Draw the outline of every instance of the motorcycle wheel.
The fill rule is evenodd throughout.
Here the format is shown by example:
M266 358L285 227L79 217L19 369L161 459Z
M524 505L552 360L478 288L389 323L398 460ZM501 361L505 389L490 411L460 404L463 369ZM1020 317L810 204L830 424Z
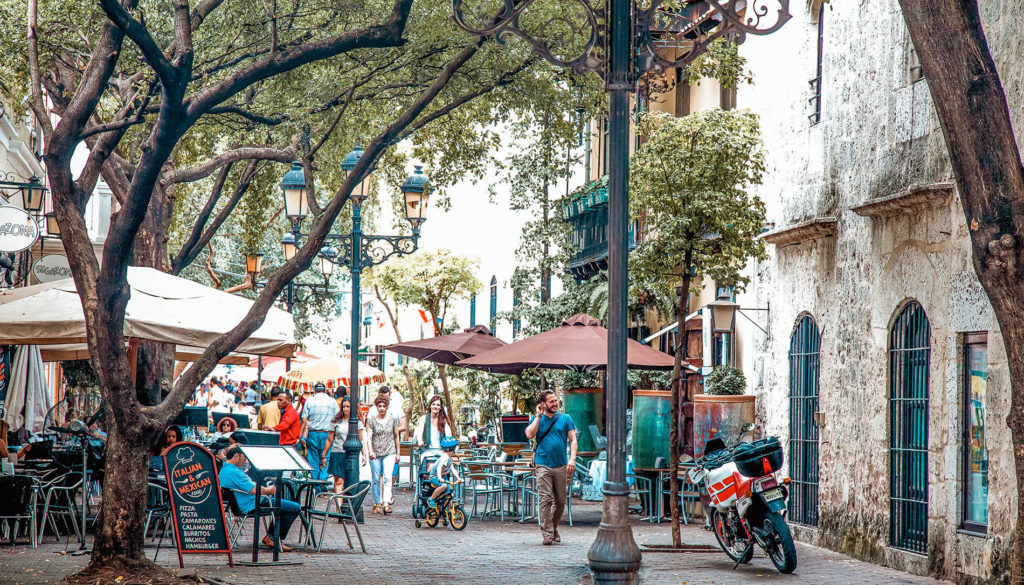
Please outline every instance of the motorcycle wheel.
M460 531L464 529L468 523L467 518L462 506L451 506L448 511L448 520L451 527L456 530Z
M439 516L435 509L428 509L425 515L425 522L427 526L432 528L437 526L439 520Z
M792 573L797 565L797 559L795 546L791 532L784 518L777 513L768 515L764 522L764 529L770 538L768 545L765 550L771 561L780 572L785 574Z
M710 519L712 530L720 546L730 559L742 563L748 563L751 559L753 555L753 546L747 546L747 541L742 541L734 538L728 531L725 525L726 519L717 509L712 508Z

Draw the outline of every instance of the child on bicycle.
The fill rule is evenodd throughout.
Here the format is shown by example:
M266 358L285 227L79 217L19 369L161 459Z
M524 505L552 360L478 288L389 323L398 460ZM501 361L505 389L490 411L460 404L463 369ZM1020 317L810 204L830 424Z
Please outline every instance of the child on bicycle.
M458 444L458 440L448 435L441 440L441 444L442 454L433 464L430 469L430 483L435 489L428 501L428 507L433 508L437 507L436 499L450 490L452 484L448 479L449 475L453 476L458 483L462 480L454 466L451 457L455 450Z

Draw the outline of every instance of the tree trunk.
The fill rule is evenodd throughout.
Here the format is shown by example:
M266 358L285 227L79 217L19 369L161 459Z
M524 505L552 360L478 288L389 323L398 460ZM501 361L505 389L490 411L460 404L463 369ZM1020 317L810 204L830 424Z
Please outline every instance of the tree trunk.
M146 503L149 450L138 448L140 444L150 445L159 434L153 430L146 432L138 427L132 428L124 421L113 421L113 417L107 417L110 424L106 447L103 498L99 527L96 534L89 569L128 563L129 567L138 563L150 564L145 559L143 534Z
M680 458L679 442L680 408L683 382L682 365L686 343L685 321L688 309L688 298L691 281L691 271L692 253L688 251L684 257L682 285L677 313L677 326L671 389L670 446L669 476L670 480L670 500L672 545L677 548L682 546L680 528L680 483L677 472Z
M452 428L456 428L456 419L454 415L449 389L446 371L446 365L442 364L437 365L445 402L445 407L448 413L450 423Z
M902 11L928 84L949 152L951 164L972 242L974 266L981 284L988 295L1001 331L1010 373L1011 403L1007 423L1012 436L1017 494L1017 512L1010 580L1016 584L1024 583L1024 488L1024 173L1004 91L983 30L977 3L971 0L900 0Z

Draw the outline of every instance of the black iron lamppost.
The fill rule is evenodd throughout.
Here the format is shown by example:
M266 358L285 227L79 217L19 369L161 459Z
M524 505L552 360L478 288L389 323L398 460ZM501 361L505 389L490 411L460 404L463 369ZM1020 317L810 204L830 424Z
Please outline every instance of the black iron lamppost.
M498 3L481 0L453 0L453 18L459 27L479 37L515 35L530 44L533 51L555 65L572 69L577 74L592 72L602 76L609 94L608 205L608 271L609 275L608 360L606 391L608 472L604 487L602 522L587 558L596 583L636 583L641 557L628 521L628 487L625 477L626 410L627 400L626 372L628 216L629 100L640 78L647 72L662 73L668 69L684 67L704 52L713 40L724 37L740 42L746 34L767 34L778 30L790 17L787 0L690 0L674 11L662 8L665 0L584 0L556 3L527 0L506 0ZM500 6L498 14L490 12L496 4Z
M360 277L362 269L381 264L392 257L410 254L417 250L421 224L425 221L431 189L421 167L417 166L415 172L409 176L401 188L404 197L406 218L412 228L412 235L365 235L362 229L361 206L369 195L370 181L369 174L355 186L348 199L353 203L352 230L347 234L330 233L325 238L335 241L340 248L326 246L320 250L321 269L325 277L324 290L336 264L348 266L351 274L352 309L351 313L350 390L351 410L349 432L344 443L346 457L345 486L353 486L359 482L359 455L362 445L358 437L358 354L361 318ZM302 165L296 162L280 183L285 201L285 213L292 221L292 229L281 239L286 262L293 257L305 234L301 233L300 223L308 214L306 187ZM364 151L358 146L344 158L341 166L347 177L359 161ZM290 282L286 292L289 311L294 298Z
M48 190L39 177L33 175L26 181L16 181L17 176L10 172L0 173L0 194L8 201L14 194L9 191L21 192L22 209L33 217L38 225L46 194ZM20 278L26 278L30 270L31 260L31 250L23 250L18 252L0 252L0 285L13 286L22 281L17 277L20 271ZM45 214L47 221L47 236L54 237L59 237L59 227L52 212ZM41 242L40 253L44 250ZM41 241L46 241L44 236Z

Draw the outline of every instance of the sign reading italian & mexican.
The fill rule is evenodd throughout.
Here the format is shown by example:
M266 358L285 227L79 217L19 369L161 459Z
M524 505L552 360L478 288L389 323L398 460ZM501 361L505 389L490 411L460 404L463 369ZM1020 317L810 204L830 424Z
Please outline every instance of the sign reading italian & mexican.
M180 565L184 567L182 555L197 553L227 553L229 565L233 565L214 455L202 446L192 442L178 442L168 448L163 455Z
M40 231L37 221L25 211L12 206L0 206L0 252L7 253L19 252L29 248L38 239Z

